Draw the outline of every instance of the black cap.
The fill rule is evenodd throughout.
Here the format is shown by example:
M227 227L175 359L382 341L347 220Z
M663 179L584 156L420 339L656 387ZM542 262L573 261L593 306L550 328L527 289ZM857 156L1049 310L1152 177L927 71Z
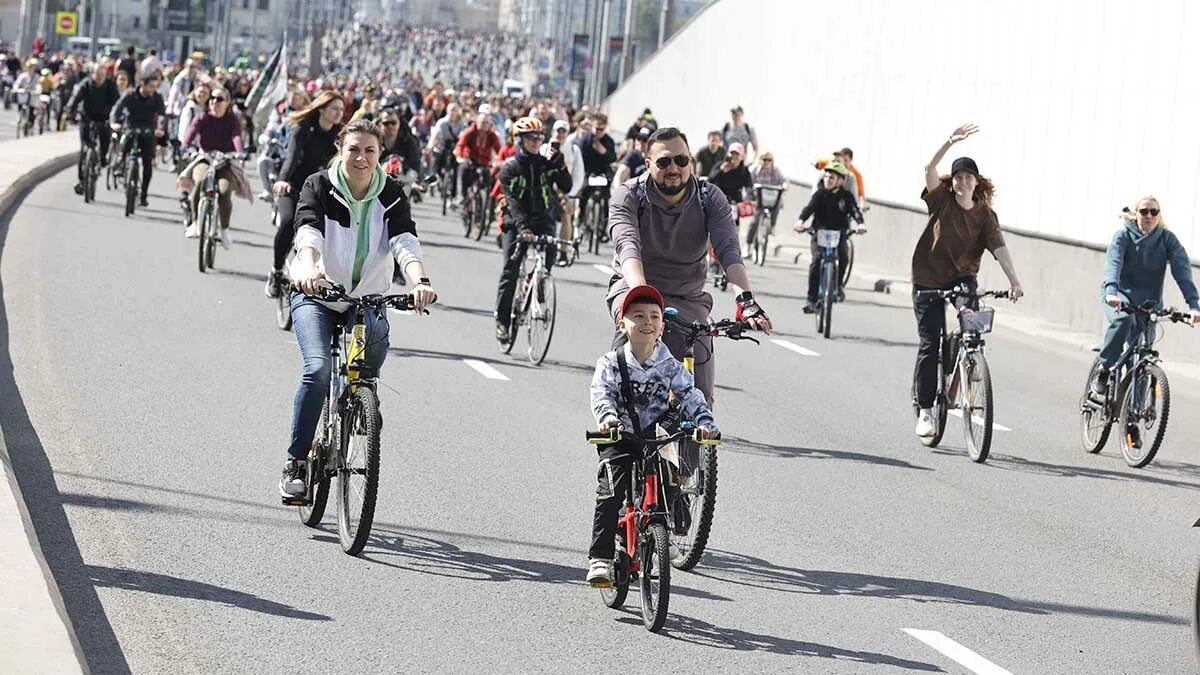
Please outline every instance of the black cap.
M742 113L744 112L741 106L739 105L738 105L732 108L731 109L731 113Z
M961 157L953 161L952 165L951 176L958 174L960 172L968 172L978 177L980 174L977 166L974 160L968 157Z

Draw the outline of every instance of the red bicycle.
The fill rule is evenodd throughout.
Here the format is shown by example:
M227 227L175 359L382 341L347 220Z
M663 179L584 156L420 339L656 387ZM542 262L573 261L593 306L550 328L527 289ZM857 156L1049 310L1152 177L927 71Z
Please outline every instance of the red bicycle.
M612 586L600 589L601 597L606 606L617 610L624 604L631 582L639 582L644 626L651 632L658 632L665 623L669 605L671 565L669 521L663 482L660 478L664 472L663 461L658 449L687 437L700 444L715 445L720 442L720 433L708 439L693 424L684 422L678 432L654 439L644 439L620 429L603 432L587 432L586 437L591 444L611 445L626 439L642 446L642 458L634 462L623 509L618 521L616 553L613 563L614 577Z

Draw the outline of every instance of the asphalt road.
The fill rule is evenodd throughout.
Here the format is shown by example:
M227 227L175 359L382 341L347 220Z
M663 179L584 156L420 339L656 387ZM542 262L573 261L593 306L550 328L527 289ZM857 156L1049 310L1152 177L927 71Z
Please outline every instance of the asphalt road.
M429 268L443 299L430 317L394 316L390 357L381 375L385 449L375 535L359 559L341 554L331 513L320 530L305 529L275 493L301 361L292 336L275 328L272 307L262 294L272 235L265 204L235 204L236 246L218 254L216 273L197 273L194 241L183 239L168 177L156 176L150 208L127 220L113 192L85 208L67 171L34 190L8 224L0 266L4 330L13 369L0 368L0 418L33 519L94 672L456 671L666 672L971 672L996 672L955 648L956 644L1013 673L1182 673L1196 669L1188 621L1199 546L1189 527L1197 516L1197 381L1176 377L1168 441L1153 466L1129 470L1113 448L1087 456L1076 445L1076 405L1090 356L1005 331L1003 308L989 346L1000 430L987 465L971 463L955 426L939 451L917 444L908 397L916 334L906 298L855 288L836 310L833 341L816 338L812 320L800 313L804 277L782 261L752 274L785 343L720 343L717 418L729 441L721 447L720 495L710 552L695 573L677 573L669 623L659 636L643 631L633 596L625 612L609 611L583 582L596 457L581 435L589 424L587 383L611 336L603 301L607 260L588 258L557 274L560 320L548 363L539 369L495 349L490 316L500 261L495 246L464 240L456 224L422 206L415 209ZM487 379L463 359L479 359L505 378ZM1168 327L1167 340L1199 339L1182 327ZM722 295L716 312L732 313L732 298Z

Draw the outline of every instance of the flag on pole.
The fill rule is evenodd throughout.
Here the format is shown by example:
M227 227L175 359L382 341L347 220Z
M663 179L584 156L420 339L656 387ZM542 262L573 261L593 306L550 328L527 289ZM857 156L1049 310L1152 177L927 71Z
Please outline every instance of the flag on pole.
M286 97L288 80L285 48L286 42L286 37L264 67L247 98L247 108L253 110L253 118L256 129L264 129L268 123L271 110Z

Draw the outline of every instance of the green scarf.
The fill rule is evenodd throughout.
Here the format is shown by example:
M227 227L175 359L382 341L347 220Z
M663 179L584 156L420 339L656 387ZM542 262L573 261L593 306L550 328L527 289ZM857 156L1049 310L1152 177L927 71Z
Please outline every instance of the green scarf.
M343 170L343 161L339 159L335 161L331 169L334 187L349 204L354 226L357 232L357 241L351 288L356 287L361 279L363 265L369 253L371 244L369 216L372 203L382 192L386 178L383 169L377 165L367 192L361 200L355 199L346 182Z

